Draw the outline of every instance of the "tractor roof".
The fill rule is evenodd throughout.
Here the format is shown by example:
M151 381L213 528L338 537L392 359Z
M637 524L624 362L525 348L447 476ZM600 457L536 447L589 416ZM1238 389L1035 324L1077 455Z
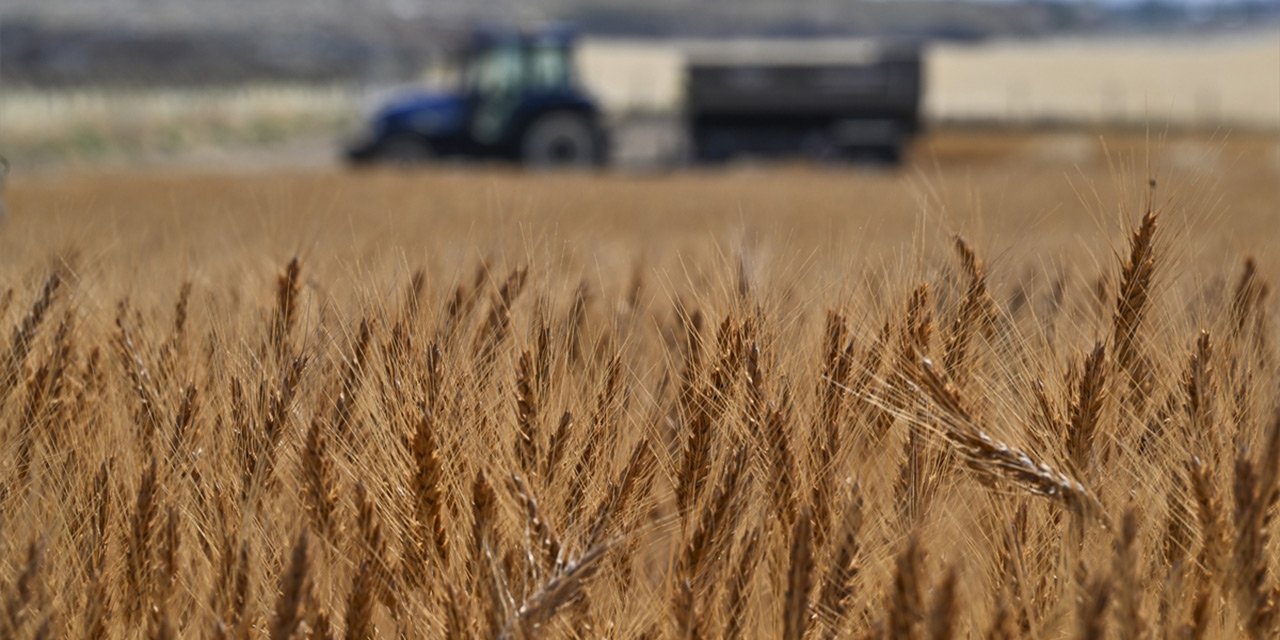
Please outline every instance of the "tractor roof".
M481 49L507 45L530 47L565 48L572 47L577 38L576 31L568 25L560 24L552 24L536 30L518 30L490 27L477 27L471 33L469 45L473 49Z

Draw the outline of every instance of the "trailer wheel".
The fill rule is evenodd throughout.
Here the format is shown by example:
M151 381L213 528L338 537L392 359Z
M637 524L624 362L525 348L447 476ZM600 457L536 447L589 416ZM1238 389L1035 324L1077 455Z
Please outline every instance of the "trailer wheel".
M877 147L874 151L874 158L877 163L887 167L896 167L901 165L903 161L903 147L899 144L893 144Z
M829 135L824 132L813 132L803 137L800 143L800 155L812 163L822 165L833 164L843 159L844 154L842 150Z
M603 146L597 131L588 118L574 113L553 113L537 119L526 131L521 141L520 158L526 166L537 168L579 168L600 165L603 161Z
M849 151L850 160L855 164L867 167L875 167L892 168L900 166L903 160L903 149L901 145L891 144L889 145L881 145L858 147Z

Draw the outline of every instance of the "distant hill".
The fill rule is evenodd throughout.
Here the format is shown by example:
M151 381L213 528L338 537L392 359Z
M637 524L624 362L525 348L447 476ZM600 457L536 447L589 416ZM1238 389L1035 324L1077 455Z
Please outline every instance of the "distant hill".
M0 79L7 83L32 86L189 84L213 85L255 80L326 81L382 81L412 77L443 40L455 38L476 23L526 27L550 21L569 21L587 34L668 37L697 35L812 36L891 34L925 39L974 40L995 36L1026 36L1121 27L1206 25L1226 21L1248 22L1280 15L1280 2L1231 3L1220 7L1223 16L1192 15L1174 5L1143 3L1108 9L1099 4L1060 1L992 2L935 0L593 0L217 0L5 0L0 7Z
M660 32L681 35L734 31L798 30L848 33L861 30L920 30L945 26L977 32L1041 29L1054 19L1052 3L1003 3L933 0L870 1L866 0L307 0L219 0L213 3L196 0L6 0L0 14L6 17L23 16L56 25L72 24L150 30L167 30L196 28L271 29L305 26L312 28L342 28L360 32L377 31L394 21L463 24L476 21L509 23L569 19L592 31L606 30L631 34Z

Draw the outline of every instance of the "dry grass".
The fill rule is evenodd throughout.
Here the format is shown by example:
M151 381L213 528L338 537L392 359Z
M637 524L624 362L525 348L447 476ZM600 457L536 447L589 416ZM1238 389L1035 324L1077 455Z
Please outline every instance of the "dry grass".
M158 88L131 90L37 90L5 88L5 98L0 107L0 128L5 134L5 154L19 164L85 162L161 159L223 148L270 147L292 140L317 136L333 139L357 123L360 117L360 95L348 89L324 86L263 85L221 89Z
M11 218L0 231L0 313L7 339L0 351L0 596L3 637L728 637L843 638L1276 637L1279 586L1274 517L1280 490L1280 375L1272 285L1280 277L1273 166L1247 149L1219 146L1227 172L1165 163L1158 144L1149 175L1141 156L1073 169L1008 159L889 175L780 169L654 177L533 176L495 172L232 175L132 174L27 177L10 184Z

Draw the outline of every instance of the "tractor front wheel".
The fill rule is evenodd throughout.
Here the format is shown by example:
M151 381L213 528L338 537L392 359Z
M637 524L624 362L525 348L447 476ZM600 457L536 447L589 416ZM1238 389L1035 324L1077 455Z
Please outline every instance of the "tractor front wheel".
M427 141L420 136L404 133L390 135L378 143L374 154L377 160L390 165L406 167L423 164L431 160L433 156L431 148Z

